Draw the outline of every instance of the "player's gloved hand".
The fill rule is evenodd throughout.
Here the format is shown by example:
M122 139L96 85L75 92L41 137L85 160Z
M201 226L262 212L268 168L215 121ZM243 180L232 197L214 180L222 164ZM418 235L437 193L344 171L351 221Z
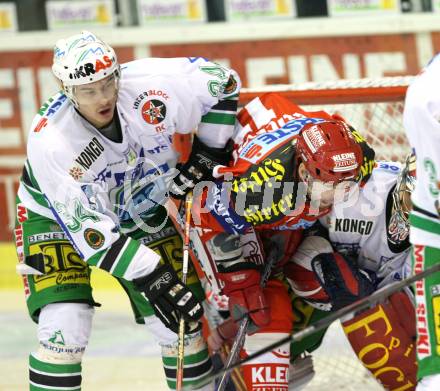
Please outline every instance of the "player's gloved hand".
M181 282L173 268L170 265L166 264L160 266L147 276L133 280L136 287L143 292L150 302L157 317L163 322L165 326L172 330L173 332L178 333L180 317L183 316L185 323L185 332L190 334L201 329L201 323L197 321L203 316L203 310L202 305L189 288Z
M335 251L334 253L323 253L319 255L312 260L312 268L323 289L328 296L331 306L331 310L337 310L358 300L369 295L375 291L375 285L368 273L362 270L357 266L355 261L346 256L345 257Z
M269 324L270 320L270 309L263 292L263 288L261 288L260 283L261 277L260 272L254 269L246 269L242 270L219 273L219 278L224 282L223 293L229 297L229 310L234 320L238 322L247 314L250 316L251 322L249 329L250 334Z
M183 199L187 193L194 188L196 184L202 181L214 180L212 174L214 167L221 165L226 165L229 163L231 156L233 144L231 139L224 148L218 148L210 147L201 142L195 135L194 137L191 153L187 162L176 167L179 170L179 174L175 177L170 189L171 196L177 199Z
M237 323L231 318L225 319L225 321L215 328L211 330L211 334L208 336L207 341L208 345L212 351L219 351L225 341L232 340L237 333L238 329Z

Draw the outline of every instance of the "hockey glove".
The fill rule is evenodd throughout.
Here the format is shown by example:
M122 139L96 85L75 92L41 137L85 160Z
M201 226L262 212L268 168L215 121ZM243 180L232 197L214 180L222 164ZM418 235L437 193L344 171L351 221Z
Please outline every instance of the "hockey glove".
M261 277L260 272L254 269L245 269L223 273L219 273L219 277L225 284L222 290L229 298L229 310L233 319L237 322L241 321L247 313L252 321L249 327L249 335L255 332L260 328L266 326L270 323L270 309L260 284Z
M143 292L150 302L156 315L164 324L168 328L174 332L178 333L180 317L183 316L185 323L185 333L192 333L200 330L202 324L198 322L203 314L203 309L201 304L189 288L182 283L178 278L176 273L170 265L166 264L160 266L147 276L133 280L136 287Z
M312 267L314 272L322 287L328 296L331 306L331 310L337 310L358 300L371 294L375 290L375 286L368 273L358 268L354 261L348 257L344 257L340 254L336 252L334 253L323 253L316 257L312 261Z
M177 199L183 199L187 193L194 188L196 184L202 181L209 181L214 179L212 175L214 167L221 165L227 165L231 157L233 142L231 139L224 148L218 148L210 147L201 142L195 135L191 153L188 160L185 164L176 166L180 173L174 178L174 181L171 185L170 191L172 196Z
M226 340L227 341L233 340L236 335L238 330L238 326L236 322L231 318L225 319L225 321L215 328L211 329L211 334L208 336L207 341L208 345L212 351L219 351Z

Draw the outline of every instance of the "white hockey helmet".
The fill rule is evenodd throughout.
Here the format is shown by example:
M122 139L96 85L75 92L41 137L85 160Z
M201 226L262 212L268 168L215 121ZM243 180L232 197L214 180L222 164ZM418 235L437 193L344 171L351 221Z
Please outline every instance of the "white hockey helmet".
M73 92L73 86L81 85L98 81L114 73L117 79L119 79L120 73L120 68L115 51L108 45L91 32L83 31L80 33L57 41L54 50L52 70L55 76L61 81L65 94L76 104Z

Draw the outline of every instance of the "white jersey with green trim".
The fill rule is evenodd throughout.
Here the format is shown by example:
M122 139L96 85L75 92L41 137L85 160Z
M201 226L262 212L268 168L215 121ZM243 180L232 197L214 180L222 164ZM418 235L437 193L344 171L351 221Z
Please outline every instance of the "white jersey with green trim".
M409 87L406 96L403 118L405 128L411 147L415 150L416 158L416 185L412 195L413 209L411 213L411 229L410 238L412 243L440 248L440 222L439 218L440 210L439 197L440 191L440 95L438 87L440 83L440 55L436 55Z
M117 112L122 134L122 142L114 142L104 136L79 114L63 93L55 94L40 110L33 121L27 147L28 157L18 193L24 206L44 216L58 221L81 257L90 264L103 268L116 276L130 280L152 272L160 258L155 252L124 234L138 229L149 230L144 222L156 214L159 204L164 204L169 181L176 175L174 168L178 157L172 145L173 133L188 133L198 128L199 138L209 145L215 147L223 146L230 137L234 126L240 82L235 72L201 58L152 59L129 62L122 66Z
M335 205L329 214L320 219L320 223L328 230L329 239L335 250L343 254L348 255L356 259L359 267L383 278L399 280L406 277L410 270L409 256L410 252L410 245L408 239L408 234L398 237L398 232L396 231L390 233L388 229L390 223L392 208L392 192L395 187L397 178L401 168L400 163L379 161L373 171L371 176L365 186L358 191L355 191L349 199L339 205Z

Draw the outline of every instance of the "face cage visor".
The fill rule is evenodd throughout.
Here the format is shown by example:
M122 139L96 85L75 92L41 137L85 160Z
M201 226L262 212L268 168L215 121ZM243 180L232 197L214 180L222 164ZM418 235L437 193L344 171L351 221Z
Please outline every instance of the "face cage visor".
M414 189L415 185L415 177L409 173L408 158L403 169L398 176L396 186L392 194L393 208L388 228L389 237L393 243L398 244L403 241L408 237L410 227L409 218L409 213L412 206L407 204L409 197Z
M305 165L305 179L303 182L307 188L307 199L310 201L315 198L321 199L327 206L339 203L344 202L356 191L354 187L359 186L359 182L354 178L341 178L336 181L323 181L319 178L314 177ZM332 203L329 203L330 199Z
M79 109L81 105L93 105L99 102L102 98L111 99L117 95L119 89L120 77L120 66L113 73L100 80L92 83L79 85L63 85L63 90L66 96L71 100L75 107ZM94 84L101 82L96 88ZM90 86L90 88L86 87Z

